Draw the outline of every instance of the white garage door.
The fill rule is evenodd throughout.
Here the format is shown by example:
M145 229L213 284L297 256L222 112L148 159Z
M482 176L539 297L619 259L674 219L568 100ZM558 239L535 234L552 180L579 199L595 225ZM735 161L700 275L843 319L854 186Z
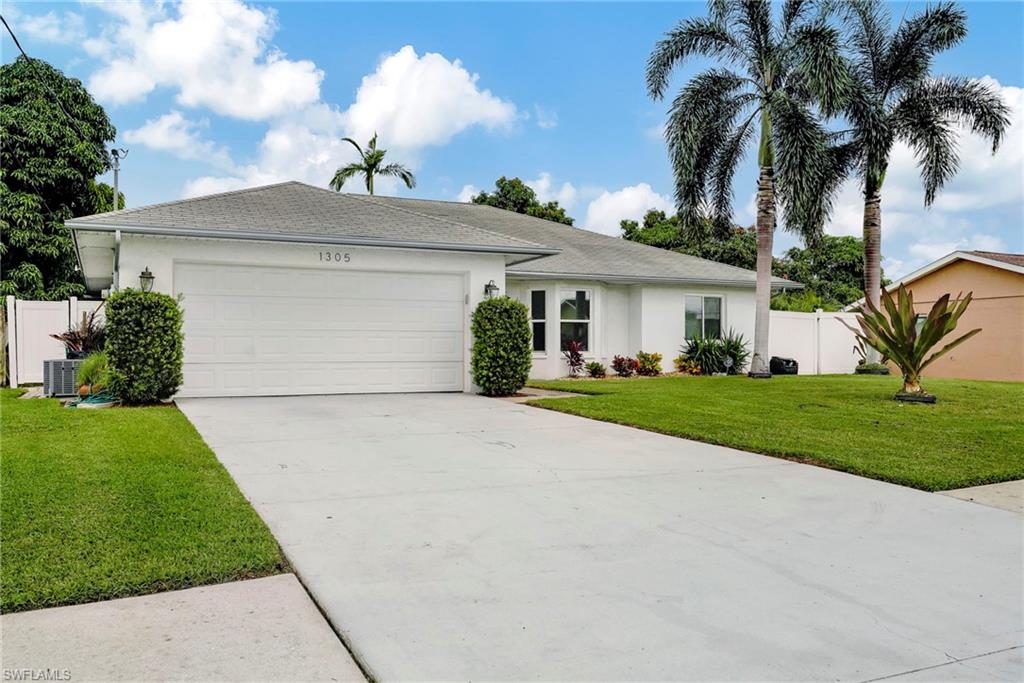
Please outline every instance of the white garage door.
M180 263L174 269L175 292L183 296L185 343L183 396L281 395L331 393L456 391L463 388L464 306L464 280L462 275L370 272Z

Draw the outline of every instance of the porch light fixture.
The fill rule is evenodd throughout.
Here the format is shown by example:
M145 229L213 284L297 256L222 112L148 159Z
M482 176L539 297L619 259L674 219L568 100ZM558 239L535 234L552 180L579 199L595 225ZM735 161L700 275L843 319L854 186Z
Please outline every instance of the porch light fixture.
M496 295L499 290L499 288L494 281L495 280L490 280L484 287L484 292L486 297L491 298Z
M140 274L139 277L140 287L143 292L151 292L155 278L147 266Z

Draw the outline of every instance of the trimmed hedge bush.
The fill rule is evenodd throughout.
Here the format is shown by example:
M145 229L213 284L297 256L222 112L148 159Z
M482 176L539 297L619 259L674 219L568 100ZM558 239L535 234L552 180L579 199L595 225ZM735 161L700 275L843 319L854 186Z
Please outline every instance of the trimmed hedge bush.
M106 304L106 342L105 349L109 359L110 375L108 390L127 404L144 404L156 402L171 397L182 383L183 340L182 325L182 312L177 300L169 295L153 292L147 293L133 289L126 289L111 295Z
M525 305L507 296L483 300L473 312L471 327L473 338L471 369L473 382L481 388L483 394L490 396L506 396L514 394L526 384L532 362L532 343L528 309Z

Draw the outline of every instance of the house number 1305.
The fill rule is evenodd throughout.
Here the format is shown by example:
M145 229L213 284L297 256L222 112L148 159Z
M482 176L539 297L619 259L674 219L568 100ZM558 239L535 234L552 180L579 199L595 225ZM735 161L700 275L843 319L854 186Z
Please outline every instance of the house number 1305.
M324 251L319 251L320 262L342 262L347 263L351 261L350 253Z

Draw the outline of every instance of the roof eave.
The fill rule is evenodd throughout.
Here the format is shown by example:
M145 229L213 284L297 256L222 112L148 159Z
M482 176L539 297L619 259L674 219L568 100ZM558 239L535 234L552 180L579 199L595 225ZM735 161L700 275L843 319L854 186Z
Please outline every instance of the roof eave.
M173 237L239 240L307 244L325 244L463 252L530 255L540 257L558 254L560 250L548 247L487 245L409 240L399 240L337 235L320 235L304 233L279 233L238 230L216 230L130 225L121 225L71 220L64 224L72 230L103 232L113 232L119 230L123 233Z
M753 287L757 284L753 281L722 278L669 277L661 276L635 276L581 273L561 273L555 272L514 270L507 272L506 277L512 279L587 280L625 284L667 284ZM772 288L784 290L791 289L804 289L804 284L776 279L772 283Z

